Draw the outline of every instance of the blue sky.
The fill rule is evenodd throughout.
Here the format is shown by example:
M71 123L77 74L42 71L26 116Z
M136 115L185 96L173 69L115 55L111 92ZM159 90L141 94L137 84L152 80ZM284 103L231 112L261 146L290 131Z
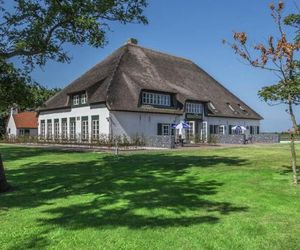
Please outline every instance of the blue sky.
M270 106L259 100L257 93L262 86L274 83L277 79L274 74L257 69L253 69L242 63L229 47L222 44L222 38L230 38L233 31L247 31L252 42L266 41L269 34L276 34L268 7L270 0L213 0L190 0L186 1L178 0L148 0L149 5L145 13L149 20L149 25L128 24L124 25L114 23L110 26L112 30L107 33L109 42L107 46L96 49L85 46L65 46L73 58L70 64L62 64L49 62L43 69L37 68L33 73L34 80L48 87L64 87L123 44L131 37L138 39L140 45L146 47L187 58L192 60L205 70L227 88L243 100L263 116L262 131L283 131L290 127L289 117L284 106ZM295 0L287 0L285 13L290 13L295 10ZM299 107L296 113L300 113Z

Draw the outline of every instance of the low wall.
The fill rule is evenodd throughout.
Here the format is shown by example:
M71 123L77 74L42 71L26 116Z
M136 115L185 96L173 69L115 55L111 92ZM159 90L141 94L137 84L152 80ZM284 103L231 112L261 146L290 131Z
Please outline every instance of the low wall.
M280 138L279 134L265 133L260 133L262 134L254 135L253 134L252 142L255 143L278 143L280 142Z
M245 136L243 135L233 134L235 135L230 135L214 134L216 135L211 135L211 141L214 142L224 144L244 144L245 140Z
M246 136L244 135L225 135L217 134L211 136L211 140L214 141L214 139L216 143L229 144L244 144L246 141ZM248 142L251 143L279 143L280 141L280 139L279 134L263 133L260 134L248 136L249 140Z
M150 136L146 138L145 139L145 146L148 147L168 148L174 148L175 144L175 137L173 136L168 136L159 135L155 136Z

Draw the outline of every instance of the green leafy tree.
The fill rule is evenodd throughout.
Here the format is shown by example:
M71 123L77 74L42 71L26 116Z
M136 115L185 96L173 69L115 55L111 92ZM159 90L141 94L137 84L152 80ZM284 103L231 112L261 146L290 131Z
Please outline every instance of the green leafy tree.
M300 48L299 29L299 15L293 14L284 19L283 17L284 3L280 1L277 6L270 4L271 15L278 30L278 35L274 36L269 36L267 43L259 43L253 46L249 46L248 38L246 32L234 32L233 37L233 43L225 41L223 42L230 45L234 52L253 67L274 72L279 79L277 83L264 87L258 93L262 100L272 105L279 104L283 104L287 106L287 111L289 114L293 129L291 133L291 157L293 176L293 183L298 184L296 156L294 136L300 132L294 110L294 106L300 104L300 71L299 52ZM296 38L289 42L285 30L285 25L289 25L296 28ZM279 37L276 39L273 37Z
M40 103L40 96L46 96L44 89L31 84L29 73L36 65L43 66L48 60L52 60L63 63L70 62L71 57L64 48L64 44L79 45L87 44L93 47L103 47L107 42L107 38L106 34L112 22L119 22L123 24L130 23L138 23L147 24L147 18L142 14L147 5L146 0L32 0L23 0L5 1L0 0L0 78L0 95L4 96L6 92L9 97L2 101L0 108L4 107L15 102L22 106L25 94L30 93L39 98L34 98L35 104ZM6 190L8 186L4 173L3 165L0 161L0 192ZM22 70L16 69L13 64L9 63L11 59L17 60L24 66ZM13 8L10 6L13 1Z

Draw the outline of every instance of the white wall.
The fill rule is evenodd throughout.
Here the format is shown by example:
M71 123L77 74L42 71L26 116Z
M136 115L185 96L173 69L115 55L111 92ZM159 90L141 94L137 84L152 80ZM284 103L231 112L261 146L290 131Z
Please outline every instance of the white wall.
M49 111L44 111L40 112L38 119L38 133L40 136L41 130L41 120L45 120L45 124L46 132L47 134L47 120L50 119L52 120L52 134L54 134L54 119L59 119L60 127L59 125L60 131L61 135L61 118L67 118L67 122L68 134L69 132L69 118L76 117L76 134L81 134L81 116L88 116L89 134L91 134L92 115L99 115L99 133L108 134L109 132L109 124L108 120L109 116L109 112L105 105L94 105L92 106L88 106L57 110Z
M226 129L225 133L228 134L228 126L231 125L235 126L236 125L245 126L243 127L252 126L260 126L260 122L259 120L243 119L230 118L214 117L204 117L204 121L207 121L208 125L208 134L209 132L209 125L226 125Z
M181 122L182 119L183 118L177 115L163 114L141 113L133 112L110 111L111 128L112 136L121 135L125 135L128 137L138 135L147 137L148 136L152 136L157 135L157 123L165 123L169 124Z
M12 115L10 115L6 130L6 133L10 136L17 136L17 130L16 125L14 119ZM10 129L10 133L9 131Z

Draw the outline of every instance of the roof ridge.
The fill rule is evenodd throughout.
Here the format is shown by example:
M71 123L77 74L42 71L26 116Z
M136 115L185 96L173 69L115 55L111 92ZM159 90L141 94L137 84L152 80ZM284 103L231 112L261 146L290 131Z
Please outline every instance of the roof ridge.
M135 44L129 43L131 44L127 44L124 46L130 46L137 47L142 49L147 50L154 53L162 55L168 57L174 58L178 60L187 62L192 63L194 62L190 59L189 59L182 57L177 56L164 52L161 51L148 48Z

